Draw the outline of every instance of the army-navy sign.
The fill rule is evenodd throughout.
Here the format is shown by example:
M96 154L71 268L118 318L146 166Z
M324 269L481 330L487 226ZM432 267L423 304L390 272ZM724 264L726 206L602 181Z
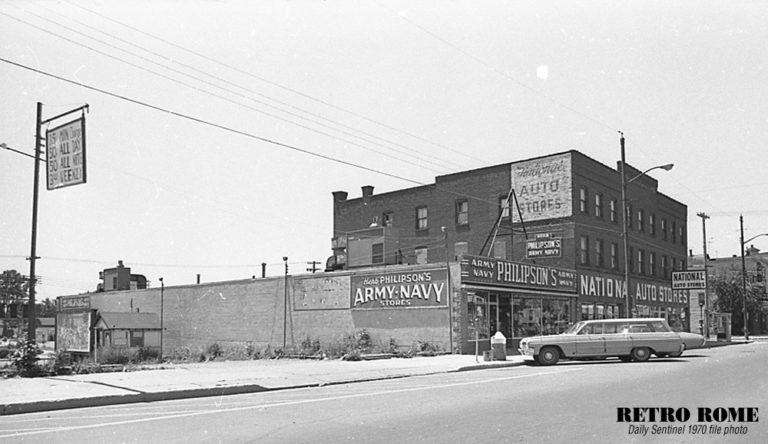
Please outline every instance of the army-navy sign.
M448 293L447 274L446 269L437 269L435 270L427 270L383 273L357 276L351 276L351 308L355 309L366 308L397 308L420 307L447 307L447 297Z

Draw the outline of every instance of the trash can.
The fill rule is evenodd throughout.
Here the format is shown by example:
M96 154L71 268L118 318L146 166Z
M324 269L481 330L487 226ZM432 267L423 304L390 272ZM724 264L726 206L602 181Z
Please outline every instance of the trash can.
M495 361L502 361L506 360L506 337L502 333L497 331L491 339L491 343L493 359Z

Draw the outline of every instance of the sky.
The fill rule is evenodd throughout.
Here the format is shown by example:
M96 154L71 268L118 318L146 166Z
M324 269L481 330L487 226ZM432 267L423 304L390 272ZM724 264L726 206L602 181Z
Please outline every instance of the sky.
M740 254L739 216L743 214L745 239L759 236L748 244L768 252L767 168L768 79L768 7L761 1L545 1L401 0L47 1L0 1L0 142L12 149L0 150L0 268L29 273L34 159L34 140L37 102L42 102L44 120L88 104L86 119L87 183L48 191L42 169L38 210L37 256L38 300L96 290L99 272L122 261L136 274L144 274L152 286L196 283L247 278L261 275L261 263L267 263L267 275L282 275L285 256L292 274L305 273L309 260L323 263L331 254L333 191L348 190L350 198L360 197L362 185L372 185L376 194L435 182L435 176L575 149L613 168L620 157L619 130L625 134L627 162L641 170L674 162L672 171L653 171L661 192L688 206L688 245L694 254L702 254L704 238L700 213L706 213L707 252L715 258ZM81 116L76 114L50 124L47 129Z

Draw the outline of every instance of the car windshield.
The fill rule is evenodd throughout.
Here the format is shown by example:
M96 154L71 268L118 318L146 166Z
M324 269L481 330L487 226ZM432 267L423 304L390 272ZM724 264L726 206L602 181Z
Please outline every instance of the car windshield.
M582 321L575 324L574 324L562 333L564 334L575 334L585 323L586 322Z

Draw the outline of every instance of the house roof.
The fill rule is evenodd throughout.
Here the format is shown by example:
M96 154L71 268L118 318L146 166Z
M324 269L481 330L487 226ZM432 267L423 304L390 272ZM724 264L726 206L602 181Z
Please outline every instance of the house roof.
M113 312L100 312L99 324L103 322L107 329L160 329L160 321L158 315L154 313Z

